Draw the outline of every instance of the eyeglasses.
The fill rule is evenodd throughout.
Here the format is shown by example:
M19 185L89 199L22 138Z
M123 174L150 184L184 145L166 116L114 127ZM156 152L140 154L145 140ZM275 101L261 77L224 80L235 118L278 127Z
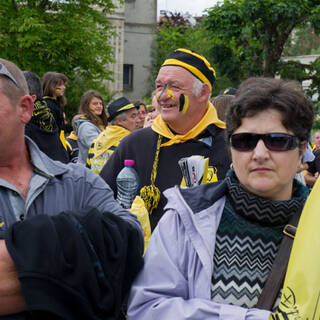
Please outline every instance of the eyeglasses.
M274 151L286 151L295 149L299 144L299 139L295 136L290 134L282 133L268 133L264 134L246 133L236 133L231 135L230 139L230 143L232 147L236 150L241 151L247 151L252 150L257 146L258 141L262 139L265 145L269 150Z
M3 75L10 79L16 86L20 89L20 88L17 81L16 80L6 67L5 65L0 62L0 75Z

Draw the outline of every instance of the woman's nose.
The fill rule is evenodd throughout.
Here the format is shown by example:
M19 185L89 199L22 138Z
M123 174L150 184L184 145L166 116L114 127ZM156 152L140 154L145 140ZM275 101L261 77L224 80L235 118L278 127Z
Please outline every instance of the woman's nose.
M269 150L265 145L262 139L260 139L257 143L256 147L253 150L253 158L258 160L259 159L263 159L268 158L270 154L269 155Z

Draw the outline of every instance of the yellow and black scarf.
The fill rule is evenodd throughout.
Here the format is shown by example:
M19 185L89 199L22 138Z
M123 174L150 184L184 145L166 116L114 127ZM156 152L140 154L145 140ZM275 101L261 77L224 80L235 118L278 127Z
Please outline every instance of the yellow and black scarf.
M179 143L183 143L198 136L202 132L211 124L213 124L220 128L225 128L225 124L223 121L219 120L217 114L216 110L210 101L208 104L208 108L206 113L199 123L194 127L187 133L185 135L175 134L171 131L167 124L163 121L160 114L155 120L152 125L152 130L156 132L160 135L171 140L161 144L161 147L169 146L175 144Z

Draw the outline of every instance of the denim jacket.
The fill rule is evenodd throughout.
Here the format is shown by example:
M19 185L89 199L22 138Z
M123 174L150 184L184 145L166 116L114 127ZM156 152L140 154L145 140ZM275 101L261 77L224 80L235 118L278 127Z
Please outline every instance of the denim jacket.
M39 150L32 140L26 137L26 142L28 146L31 161L33 165L36 176L32 187L30 186L25 202L24 209L21 215L24 219L38 214L55 215L63 211L74 211L91 208L97 208L100 212L108 211L112 212L120 216L141 231L140 224L134 215L122 208L114 198L113 192L100 176L98 176L82 165L73 163L65 164L51 159ZM5 230L13 223L18 221L9 198L14 194L22 199L19 201L24 201L16 188L6 181L0 178L0 239L4 237ZM142 230L141 232L141 248L143 245Z

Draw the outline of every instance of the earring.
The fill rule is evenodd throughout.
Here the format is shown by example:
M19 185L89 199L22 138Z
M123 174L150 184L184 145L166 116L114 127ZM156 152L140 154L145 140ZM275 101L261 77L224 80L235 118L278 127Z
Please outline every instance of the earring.
M232 162L230 165L230 169L234 170L232 169L234 169L233 164Z

